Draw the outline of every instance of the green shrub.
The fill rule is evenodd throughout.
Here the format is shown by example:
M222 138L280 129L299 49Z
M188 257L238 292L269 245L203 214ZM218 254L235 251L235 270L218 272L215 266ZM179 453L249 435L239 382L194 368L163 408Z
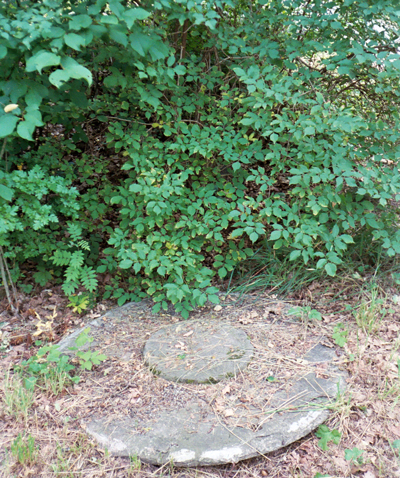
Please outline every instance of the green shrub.
M8 137L5 153L15 167L25 157L25 167L35 171L33 157L52 181L57 176L71 182L80 192L78 217L73 216L90 251L65 237L67 212L55 207L53 216L59 219L59 227L51 230L47 239L30 224L30 233L43 276L50 260L56 267L53 275L64 276L64 290L70 294L80 285L96 287L95 271L113 276L106 288L106 297L118 298L119 303L149 295L156 301L155 311L166 307L169 299L185 317L195 305L218 301L214 279L225 279L236 265L267 244L332 276L337 272L348 246L362 239L380 244L390 257L400 253L400 236L394 202L400 197L399 151L399 53L391 45L399 35L399 21L394 0L310 3L305 10L301 0L241 2L228 1L142 2L140 8L122 1L85 0L78 2L43 0L40 4L28 1L19 9L12 1L0 8L0 26L7 34L0 37L0 64L15 65L15 69L0 68L1 103L19 105L7 113L0 112L0 137ZM3 171L0 194L12 209L16 205L4 180L13 172ZM42 136L36 150L53 151L52 157L39 157L32 145L36 130ZM6 233L8 253L16 246L17 237ZM54 137L60 137L58 151L54 151ZM7 213L7 221L12 221L11 209Z

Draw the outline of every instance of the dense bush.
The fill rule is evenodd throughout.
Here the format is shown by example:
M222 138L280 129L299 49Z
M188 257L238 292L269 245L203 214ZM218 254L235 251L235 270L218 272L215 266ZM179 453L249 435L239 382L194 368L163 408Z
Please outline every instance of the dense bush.
M120 303L150 294L161 309L170 299L184 315L195 305L218 300L212 277L224 278L235 266L269 240L276 251L287 250L291 260L301 260L334 276L347 247L367 232L392 256L400 252L400 239L394 202L400 192L399 157L399 86L400 56L396 48L400 18L393 0L288 1L141 1L140 6L124 0L22 1L0 3L0 102L9 108L0 112L0 137L5 139L0 180L1 242L15 266L34 257L39 267L38 281L50 280L49 263L54 275L65 274L64 291L70 295L82 284L89 290L96 289L95 271L111 275L105 296L118 298ZM21 226L30 237L29 244L21 239Z

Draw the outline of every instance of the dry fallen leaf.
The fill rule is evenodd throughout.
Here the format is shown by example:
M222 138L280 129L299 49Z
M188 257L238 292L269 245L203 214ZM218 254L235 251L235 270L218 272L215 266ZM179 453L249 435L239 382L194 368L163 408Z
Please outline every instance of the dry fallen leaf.
M222 310L222 306L221 305L217 305L214 307L214 311L218 312Z
M223 411L225 417L229 417L234 415L234 410L232 409L225 409L224 412Z
M230 386L228 385L226 385L224 389L221 392L222 395L229 394L231 390Z

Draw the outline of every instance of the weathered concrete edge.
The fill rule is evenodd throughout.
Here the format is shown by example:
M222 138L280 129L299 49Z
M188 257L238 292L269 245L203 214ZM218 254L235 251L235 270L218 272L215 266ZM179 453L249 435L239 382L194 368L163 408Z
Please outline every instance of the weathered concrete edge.
M320 409L301 413L299 418L282 433L276 430L270 433L264 427L254 436L246 440L235 434L237 442L226 446L222 444L208 449L191 447L185 447L169 452L157 451L152 443L138 452L122 440L115 438L110 438L108 435L96 432L86 426L86 432L90 435L110 453L116 456L137 456L144 462L156 465L164 465L171 462L178 467L206 466L219 465L229 463L234 463L270 453L290 444L304 437L327 419L330 411L326 409Z

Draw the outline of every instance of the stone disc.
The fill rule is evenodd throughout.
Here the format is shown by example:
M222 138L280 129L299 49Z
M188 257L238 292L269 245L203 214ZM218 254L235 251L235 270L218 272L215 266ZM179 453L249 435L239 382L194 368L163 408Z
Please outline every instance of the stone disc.
M163 328L152 335L147 342L144 349L144 356L145 362L155 374L167 380L190 383L216 383L225 378L234 377L240 371L246 368L253 355L253 346L245 332L226 324L221 324L214 321L196 320L190 320L183 323L174 324Z
M122 456L132 456L156 465L196 466L225 464L263 455L283 447L305 436L325 421L338 395L345 391L347 373L340 369L340 352L327 337L322 336L317 326L310 328L286 315L290 306L278 301L260 300L255 304L252 296L239 307L226 299L224 309L217 315L213 306L196 311L195 319L180 322L172 313L163 316L152 313L152 302L132 303L109 311L85 327L93 341L79 348L85 351L89 346L110 358L90 373L90 379L79 382L75 414L85 431L111 453ZM60 343L59 348L62 353L76 354L71 348L82 329L74 332Z

